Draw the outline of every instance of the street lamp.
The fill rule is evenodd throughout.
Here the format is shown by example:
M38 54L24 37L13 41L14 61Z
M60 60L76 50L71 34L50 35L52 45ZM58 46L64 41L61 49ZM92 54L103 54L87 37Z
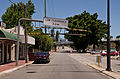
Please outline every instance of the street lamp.
M24 18L20 18L18 24L18 30L17 43L17 48L16 61L16 65L18 65L18 61L19 53L19 43L20 39L19 41L20 35L20 22L23 21L31 21L40 22L44 23L43 22L42 20L37 20ZM25 25L25 27L26 27L26 26Z
M107 0L107 66L106 70L109 71L111 71L111 64L110 51L110 0Z

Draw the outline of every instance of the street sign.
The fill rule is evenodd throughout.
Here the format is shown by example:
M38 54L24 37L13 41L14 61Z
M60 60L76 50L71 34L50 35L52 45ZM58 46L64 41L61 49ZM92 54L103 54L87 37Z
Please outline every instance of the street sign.
M51 26L60 27L64 28L68 28L68 20L55 18L45 17L44 18L44 23L43 21L44 25Z

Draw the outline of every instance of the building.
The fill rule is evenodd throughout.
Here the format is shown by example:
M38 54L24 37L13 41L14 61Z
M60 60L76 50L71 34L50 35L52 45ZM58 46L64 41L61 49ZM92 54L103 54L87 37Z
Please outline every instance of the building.
M8 62L15 61L16 55L17 40L18 27L17 26L11 29L5 29L6 25L2 22L0 22L0 64L7 63ZM20 42L20 56L19 54L20 58L19 56L20 59L25 57L25 51L24 53L25 49L25 36L24 31L25 31L23 27L21 25L20 27L20 40L19 38ZM35 45L35 39L33 37L29 36L27 36L27 43L31 45ZM30 53L35 53L33 51L31 52L30 50ZM34 50L33 48L32 50Z

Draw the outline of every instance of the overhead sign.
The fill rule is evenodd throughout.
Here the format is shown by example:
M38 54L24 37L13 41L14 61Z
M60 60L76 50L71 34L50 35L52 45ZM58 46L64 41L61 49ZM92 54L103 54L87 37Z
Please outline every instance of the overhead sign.
M68 28L68 20L63 19L59 19L55 18L45 17L44 19L44 23L43 21L44 25L51 26L59 27Z

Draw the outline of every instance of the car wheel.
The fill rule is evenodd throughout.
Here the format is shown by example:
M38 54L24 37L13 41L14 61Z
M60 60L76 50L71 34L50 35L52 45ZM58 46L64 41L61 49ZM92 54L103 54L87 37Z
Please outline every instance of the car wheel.
M51 62L50 61L49 57L47 60L47 63Z
M34 60L33 64L37 64L39 62L35 61Z

